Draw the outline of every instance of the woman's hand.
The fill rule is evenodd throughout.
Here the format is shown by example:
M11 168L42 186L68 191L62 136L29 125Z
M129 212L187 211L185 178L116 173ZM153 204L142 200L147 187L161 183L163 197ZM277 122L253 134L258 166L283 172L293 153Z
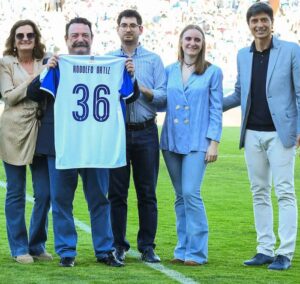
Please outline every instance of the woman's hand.
M218 147L219 143L215 141L211 140L210 144L207 150L205 160L207 163L214 162L217 160L218 154Z

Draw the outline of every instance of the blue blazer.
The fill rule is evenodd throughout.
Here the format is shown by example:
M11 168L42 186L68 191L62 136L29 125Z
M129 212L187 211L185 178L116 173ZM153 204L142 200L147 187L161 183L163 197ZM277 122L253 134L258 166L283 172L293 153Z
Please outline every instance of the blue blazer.
M206 152L211 140L220 141L222 128L222 101L223 97L222 86L222 81L223 77L221 69L214 65L210 65L202 75L192 74L185 85L183 86L180 63L176 62L166 68L167 80L167 110L161 136L161 149L183 154L187 154L192 151L201 151Z
M275 128L282 143L286 147L290 147L295 146L297 134L300 134L300 46L294 43L280 40L273 36L273 46L270 51L269 61L267 73L266 89L267 101ZM245 132L251 101L251 81L253 54L250 50L250 46L239 50L237 57L237 62L238 74L234 93L224 98L223 103L223 110L225 111L231 108L241 105L242 115L242 120L240 140L240 148L244 147Z

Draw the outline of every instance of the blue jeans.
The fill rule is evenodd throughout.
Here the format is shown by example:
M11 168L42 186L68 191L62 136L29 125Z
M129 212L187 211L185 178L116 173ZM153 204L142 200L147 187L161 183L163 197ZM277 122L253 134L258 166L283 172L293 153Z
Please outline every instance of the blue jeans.
M162 151L163 155L176 195L175 207L176 217L176 225L178 240L174 253L174 257L184 261L191 260L201 264L207 262L208 254L208 224L204 205L200 194L201 186L206 167L205 158L205 152L192 152L186 155L178 154L168 151Z
M25 218L26 190L26 166L16 166L3 162L6 174L7 182L7 188L5 208L7 232L11 253L13 257L29 253L33 255L39 255L45 251L45 243L47 239L48 218L48 214L50 206L50 187L47 160L45 157L34 157L33 162L30 166L32 177L34 196L34 204L31 217L29 235L29 241L28 239Z
M126 136L127 144L126 148L127 154L127 165L123 167L110 170L110 176L109 199L111 203L111 212L112 226L114 237L114 243L115 247L121 247L127 250L131 247L126 239L127 207L127 202L130 179L130 171L132 166L133 174L133 178L137 195L138 203L139 225L139 231L137 236L138 250L141 252L148 248L155 248L154 242L157 229L157 211L156 188L159 166L159 150L157 126L154 125L143 130L137 131L126 131Z
M78 173L82 177L83 188L90 215L91 225L91 230L95 255L98 259L106 256L108 252L113 251L113 238L110 217L110 204L107 197L109 178L108 169L102 169L91 168L81 169L56 170L55 166L55 157L48 157L48 162L50 175L51 189L51 195L53 222L54 231L55 251L61 257L76 257L77 236L73 214L73 204L74 196L78 181Z

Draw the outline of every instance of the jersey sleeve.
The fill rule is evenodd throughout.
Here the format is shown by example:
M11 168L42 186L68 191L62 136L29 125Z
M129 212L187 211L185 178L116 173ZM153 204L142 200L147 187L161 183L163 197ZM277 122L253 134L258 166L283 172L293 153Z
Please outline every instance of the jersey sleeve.
M125 99L125 100L130 98L133 94L134 87L131 76L130 75L126 69L127 68L124 68L123 75L123 82L120 90L119 91L121 95L122 98Z
M60 74L59 69L59 67L55 67L57 68L50 68L43 79L41 83L41 85L40 89L50 94L55 98L56 96L57 91L59 83Z

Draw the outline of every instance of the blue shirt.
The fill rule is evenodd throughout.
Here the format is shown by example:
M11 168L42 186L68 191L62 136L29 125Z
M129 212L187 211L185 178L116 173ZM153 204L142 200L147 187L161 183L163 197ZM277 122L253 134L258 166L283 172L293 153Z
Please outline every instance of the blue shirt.
M58 68L50 69L44 78L41 84L41 89L46 91L55 96L54 113L56 163L56 169L85 168L111 168L120 167L126 165L126 150L125 127L124 118L120 102L120 97L124 99L129 97L133 90L133 86L130 76L125 68L125 58L109 56L101 57L96 56L72 55L59 56Z
M139 45L132 56L135 68L135 77L139 85L146 87L152 90L154 95L152 101L150 101L141 93L138 100L126 106L127 110L126 115L126 122L136 123L143 122L147 120L151 119L156 116L156 112L163 106L165 105L166 99L166 76L163 64L160 57L156 54L145 49L140 45ZM110 53L111 55L122 56L128 56L120 49Z
M201 151L206 152L211 139L220 142L222 127L222 102L223 98L222 83L223 76L221 69L214 65L210 65L203 74L199 75L192 73L185 86L183 85L181 69L181 64L177 62L166 68L167 78L167 110L161 136L161 149L181 154L187 154L193 151Z

